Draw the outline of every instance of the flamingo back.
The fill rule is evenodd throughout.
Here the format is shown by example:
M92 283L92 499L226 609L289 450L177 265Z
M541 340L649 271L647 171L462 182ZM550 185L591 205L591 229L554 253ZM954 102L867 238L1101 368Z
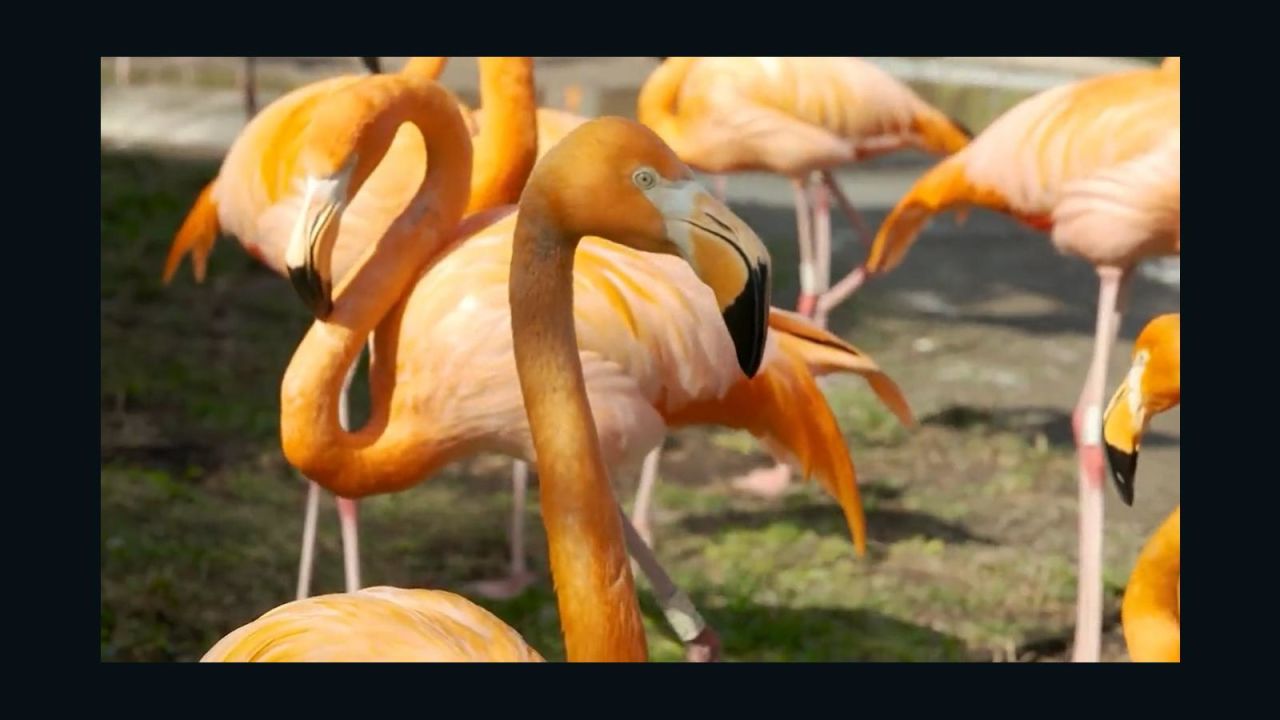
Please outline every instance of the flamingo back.
M540 662L544 659L514 630L492 614L461 596L444 591L374 587L352 593L318 596L284 604L227 635L205 654L201 662Z

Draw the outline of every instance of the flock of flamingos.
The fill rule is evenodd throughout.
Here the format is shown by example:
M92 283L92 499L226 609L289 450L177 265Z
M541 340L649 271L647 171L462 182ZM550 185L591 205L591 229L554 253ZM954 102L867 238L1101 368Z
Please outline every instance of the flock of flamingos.
M636 121L538 108L532 58L479 58L481 107L472 111L436 81L447 59L414 57L398 74L381 73L375 58L365 58L370 74L333 77L292 91L252 116L175 237L165 269L166 282L188 254L200 280L215 239L223 231L292 284L315 318L282 377L280 431L286 459L311 480L297 598L228 634L203 656L205 661L541 661L516 630L460 595L437 590L360 587L356 500L413 486L462 456L494 451L514 458L510 574L472 587L485 596L512 596L528 584L522 525L529 463L536 464L550 563L568 661L644 661L647 651L629 556L645 575L691 660L717 660L720 640L653 556L648 507L667 429L705 424L748 430L779 460L737 481L742 490L776 496L789 484L791 469L819 480L844 512L857 554L864 552L866 531L850 450L815 379L827 373L858 373L903 424L914 422L902 392L869 356L824 329L827 314L868 279L896 268L928 221L941 211L987 207L1048 232L1057 249L1095 264L1100 281L1094 354L1074 416L1080 499L1078 589L1074 660L1097 661L1101 645L1103 485L1107 467L1128 504L1142 435L1152 416L1180 402L1179 315L1154 318L1135 344L1131 369L1107 402L1106 366L1134 268L1142 259L1180 253L1180 62L1106 75L1047 90L1016 105L975 137L872 63L854 58L665 58L640 91ZM1121 617L1130 656L1139 662L1180 660L1180 516L1177 508L1143 549L1125 594ZM724 204L722 176L743 171L777 172L794 184L801 296L795 313L771 306L771 257L759 237ZM844 165L909 146L944 156L899 202L873 237L831 173ZM308 597L319 487L339 497L348 593ZM862 266L831 282L831 200L871 246ZM363 428L349 428L346 392L367 345L372 410ZM637 469L643 474L632 517L623 513L610 485L610 475ZM715 194L694 181L690 167L715 176Z

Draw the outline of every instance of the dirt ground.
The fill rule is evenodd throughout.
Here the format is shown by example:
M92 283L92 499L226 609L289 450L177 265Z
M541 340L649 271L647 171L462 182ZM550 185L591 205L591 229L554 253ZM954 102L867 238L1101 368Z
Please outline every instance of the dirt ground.
M950 216L936 221L898 271L873 283L830 318L833 329L868 352L901 384L921 423L901 430L858 379L831 378L823 385L848 437L868 511L869 557L856 559L838 507L811 484L773 503L732 492L728 480L766 460L746 434L712 429L685 430L669 437L657 499L657 552L721 634L729 660L1054 660L1066 657L1073 623L1076 496L1069 417L1090 359L1097 281L1090 266L1056 254L1047 238L997 215L977 212L960 228ZM185 267L171 288L158 280L168 241L195 194L217 169L210 160L102 151L101 656L104 660L193 660L226 632L293 597L304 485L282 460L276 431L279 378L306 326L306 317L282 280L255 265L233 241L219 242L205 285L196 286ZM407 493L369 500L361 505L365 583L456 588L505 568L509 464L500 458L482 457L458 464ZM1108 660L1125 658L1115 618L1118 599L1141 541L1178 502L1180 421L1176 411L1157 418L1140 460L1135 509L1107 496ZM775 302L789 308L795 297L794 219L788 185L772 178L744 177L730 180L730 205L770 243L777 271ZM540 583L515 601L485 603L551 658L563 657L536 508L530 511L530 546ZM1109 386L1123 373L1133 339L1148 318L1180 308L1179 289L1138 277L1110 365ZM873 228L921 166L898 163L845 174L843 179ZM325 504L315 590L329 592L342 588L336 521ZM643 603L655 659L678 660L679 649L647 594ZM837 216L835 269L849 268L865 252Z

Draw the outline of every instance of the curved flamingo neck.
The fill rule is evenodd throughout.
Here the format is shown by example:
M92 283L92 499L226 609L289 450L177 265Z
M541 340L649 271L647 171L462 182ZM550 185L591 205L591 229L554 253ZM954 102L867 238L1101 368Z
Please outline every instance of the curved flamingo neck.
M637 117L640 122L650 127L675 149L683 136L683 124L677 110L679 90L695 58L683 57L673 57L667 59L649 76L641 90L637 105Z
M573 661L645 661L647 648L617 508L600 452L596 429L587 398L573 318L573 258L580 236L556 227L549 202L532 184L522 197L513 242L509 290L515 360L537 458L542 513L568 660Z
M417 79L437 80L448 62L448 57L412 57L401 70L401 74Z
M338 421L338 400L346 374L373 328L393 312L440 242L439 233L452 231L460 219L468 197L472 155L468 132L451 94L433 83L421 86L389 81L384 85L364 85L370 93L393 87L392 99L376 107L377 121L365 125L381 129L363 134L355 152L381 157L400 123L413 122L424 138L431 161L415 198L334 290L334 309L328 319L313 323L287 367L281 387L281 436L286 459L303 473L339 496L356 497L399 489L415 482L433 458L433 448L414 442L413 419L398 413L395 401L379 405L367 426L356 434L342 430ZM380 364L395 345L381 342L376 350Z
M527 57L483 57L478 59L481 83L480 90L483 119L474 142L475 154L471 196L467 214L517 202L537 158L536 98L532 59Z

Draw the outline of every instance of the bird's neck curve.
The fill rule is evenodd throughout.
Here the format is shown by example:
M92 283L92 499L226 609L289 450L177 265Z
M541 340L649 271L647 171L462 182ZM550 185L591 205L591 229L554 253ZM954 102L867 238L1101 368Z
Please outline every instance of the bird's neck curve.
M405 121L415 124L424 138L431 161L414 199L336 287L332 313L326 320L314 322L292 357L281 384L281 432L283 449L289 462L310 478L341 497L356 497L401 489L419 481L437 449L416 441L412 418L397 416L388 392L375 394L372 416L364 429L353 434L340 428L337 406L347 372L355 361L368 335L395 310L441 242L440 234L454 231L467 202L472 156L470 138L452 95L433 83L418 85L388 80L356 92L390 92L392 99L377 106L391 132ZM378 362L395 362L380 352ZM358 152L364 152L372 142L362 142Z
M680 154L679 149L684 130L678 111L679 91L695 58L673 57L665 60L649 77L641 89L637 104L637 120L651 128Z
M542 512L568 661L645 661L647 648L617 508L600 452L594 420L588 403L574 326L572 285L574 255L580 236L556 227L545 199L532 187L522 196L513 242L509 290L515 360L537 458Z
M532 57L480 57L478 61L481 81L480 96L484 116L474 143L475 151L471 196L466 215L517 202L537 158L536 94Z
M436 80L443 71L448 61L448 57L412 57L401 70L401 74L418 80Z

